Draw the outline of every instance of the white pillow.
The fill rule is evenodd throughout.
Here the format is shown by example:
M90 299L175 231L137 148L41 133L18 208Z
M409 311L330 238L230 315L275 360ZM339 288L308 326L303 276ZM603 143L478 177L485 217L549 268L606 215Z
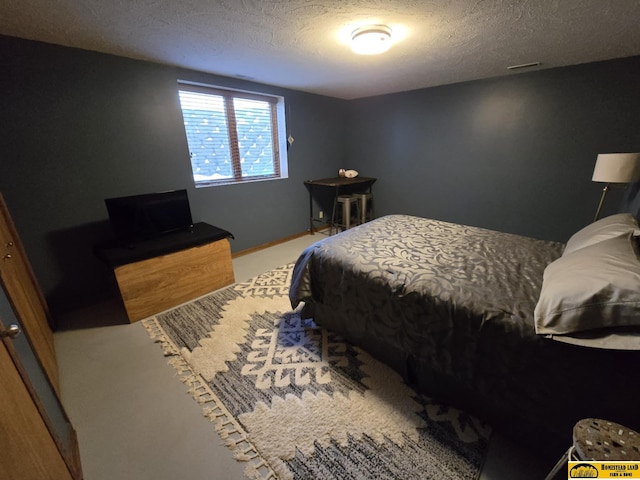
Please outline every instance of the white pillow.
M638 222L630 213L621 213L612 215L599 220L585 227L577 232L567 241L563 255L571 253L579 249L622 234L634 231L636 235L640 234Z
M627 233L584 247L561 257L547 266L544 273L540 296L534 312L536 334L568 334L587 330L640 325L640 261L638 257L638 244L631 231Z

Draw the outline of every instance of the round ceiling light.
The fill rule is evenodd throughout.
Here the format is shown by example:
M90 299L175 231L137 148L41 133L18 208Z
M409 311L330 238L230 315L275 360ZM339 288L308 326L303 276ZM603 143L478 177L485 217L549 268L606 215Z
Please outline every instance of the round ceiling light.
M352 42L351 46L354 53L364 55L372 55L384 53L391 47L391 30L388 26L382 25L369 25L353 30L351 38Z

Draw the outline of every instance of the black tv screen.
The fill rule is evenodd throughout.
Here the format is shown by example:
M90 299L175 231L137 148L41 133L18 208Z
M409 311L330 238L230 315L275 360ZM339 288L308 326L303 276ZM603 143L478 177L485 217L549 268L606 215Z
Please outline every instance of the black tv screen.
M191 228L193 224L188 197L186 189L170 191L104 199L112 228L117 239L126 243L153 238L168 233Z

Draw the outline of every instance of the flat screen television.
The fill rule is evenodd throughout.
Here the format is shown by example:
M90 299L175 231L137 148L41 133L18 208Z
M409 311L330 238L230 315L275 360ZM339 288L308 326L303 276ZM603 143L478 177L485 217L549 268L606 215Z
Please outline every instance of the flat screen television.
M193 227L193 223L186 189L122 197L108 198L104 200L108 213L110 223L117 240L128 244L161 236L165 234L182 230L186 231Z

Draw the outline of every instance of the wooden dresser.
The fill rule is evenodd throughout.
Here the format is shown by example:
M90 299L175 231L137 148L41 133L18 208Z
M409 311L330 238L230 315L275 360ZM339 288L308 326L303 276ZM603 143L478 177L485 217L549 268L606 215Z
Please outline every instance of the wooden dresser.
M97 246L95 252L113 271L130 322L135 322L176 306L233 283L234 277L229 239L232 235L226 231L204 223L196 223L190 231L172 233L130 245L124 245L111 242Z

